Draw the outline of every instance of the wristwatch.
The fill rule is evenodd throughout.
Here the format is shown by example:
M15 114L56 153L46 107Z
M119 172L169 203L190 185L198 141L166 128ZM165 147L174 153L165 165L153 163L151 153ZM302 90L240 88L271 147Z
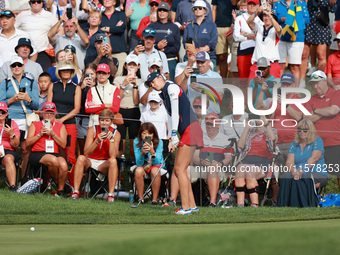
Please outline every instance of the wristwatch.
M247 37L248 33L246 32L244 32L244 37Z
M10 135L10 139L16 138L15 137L16 135L14 133L11 137Z

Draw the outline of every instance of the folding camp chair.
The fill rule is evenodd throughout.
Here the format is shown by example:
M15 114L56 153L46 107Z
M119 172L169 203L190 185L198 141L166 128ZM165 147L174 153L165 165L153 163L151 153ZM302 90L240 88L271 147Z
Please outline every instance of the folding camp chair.
M105 175L91 167L88 170L88 179L86 184L85 185L85 192L86 198L88 198L92 199L98 195L100 192L100 194L104 193L103 197L110 192L108 192L108 180L107 175ZM91 196L88 195L91 193Z

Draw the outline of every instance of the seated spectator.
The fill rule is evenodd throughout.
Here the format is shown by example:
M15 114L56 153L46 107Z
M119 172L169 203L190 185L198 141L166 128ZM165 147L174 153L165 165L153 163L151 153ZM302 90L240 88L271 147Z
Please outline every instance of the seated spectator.
M120 88L120 112L125 119L124 123L117 128L121 135L122 136L123 144L122 154L125 154L125 141L128 128L128 133L130 148L130 154L132 158L134 158L133 147L133 139L137 136L140 125L140 117L139 100L138 87L142 82L139 71L140 66L138 61L138 57L134 54L130 54L126 58L123 71L123 76L119 76L115 78L114 83L115 87Z
M202 113L202 101L200 96L198 97L196 97L193 101L193 105L192 103L194 111L197 116L199 122L201 126L201 128L204 124L204 122L203 121L205 116ZM207 101L206 109L207 108L209 107L209 101ZM203 127L202 130L204 130Z
M217 44L218 38L218 34L216 24L212 21L207 18L206 17L210 11L205 1L201 0L197 0L191 8L192 11L195 15L195 17L185 28L183 36L183 45L185 48L188 38L191 38L195 48L199 51L202 51L208 53L210 58L214 65L214 71L216 66L216 59L215 48Z
M95 125L99 125L99 121L98 116L100 112L104 109L109 109L115 113L119 112L120 102L120 89L113 85L109 82L110 70L109 66L106 64L99 64L96 71L97 84L89 89L87 94L87 98L85 104L85 111L90 114L89 127L91 127Z
M64 48L68 45L73 45L77 51L77 56L79 67L82 71L84 68L84 61L87 47L89 46L89 39L85 32L83 31L78 22L77 18L73 16L72 19L68 19L66 12L64 12L59 21L52 27L48 33L48 37L49 41L53 46L56 52ZM64 34L65 35L61 36L57 34L59 27L63 24L64 26Z
M169 79L169 69L167 61L167 58L164 52L157 50L154 46L156 39L155 40L155 35L156 31L152 29L148 28L145 28L142 35L142 40L144 40L144 46L142 45L137 45L132 53L138 56L140 65L141 67L140 72L141 70L141 79L146 82L147 77L150 72L148 71L148 67L147 63L150 56L154 56L154 54L158 55L162 62L163 70L163 72L168 79Z
M271 69L271 74L276 78L280 78L281 72L279 63L280 55L279 57L278 43L277 43L281 35L282 30L280 26L277 21L277 17L271 14L271 9L267 10L262 10L262 7L259 7L256 12L251 15L250 16L247 21L248 26L254 31L256 35L255 40L255 47L253 55L251 60L252 64L250 71L249 78L255 78L255 70L257 70L257 65L256 65L260 58L265 57L270 61ZM254 21L257 16L263 21L264 25L254 22Z
M116 158L119 152L120 134L116 129L112 127L114 115L109 109L103 109L99 115L99 124L89 128L87 133L84 151L84 155L79 155L75 168L74 191L72 195L72 199L78 199L80 195L79 192L80 185L82 180L84 171L86 172L90 167L107 176L109 185L109 193L107 198L107 202L112 203L114 202L114 191L118 176L118 167Z
M57 51L55 58L56 58L56 63L57 65L61 62L66 60L66 53L64 49ZM47 72L49 73L51 77L52 83L59 81L59 80L56 75L56 66L53 66L49 67ZM74 76L71 81L76 84L77 84L78 80L77 76Z
M52 84L51 77L48 73L44 72L42 73L41 73L38 80L39 92L39 106L38 110L41 111L43 110L43 105L47 102L47 98L49 87Z
M186 92L190 100L191 104L194 98L203 94L209 95L207 92L202 89L207 87L198 83L198 82L202 82L212 86L219 84L223 84L222 77L217 72L210 70L210 58L208 52L201 51L196 54L196 59L197 67L199 70L199 74L193 74L193 70L191 67L187 66L184 71L184 79L180 85L182 89ZM206 112L213 112L219 114L220 112L220 108L219 104L215 104L209 97L209 106ZM224 92L222 88L215 88L222 101ZM212 93L215 99L216 100L220 100L215 93ZM196 77L197 81L192 83L192 77Z
M145 28L147 28L149 24L150 24L157 21L157 11L160 0L149 0L150 10L150 15L148 15L143 18L139 24L138 29L136 33L136 34L140 39L142 36L142 34Z
M327 74L328 82L328 83L332 88L336 90L340 90L340 70L339 66L340 62L340 34L339 32L334 40L335 42L336 40L339 50L339 51L332 54L328 57L326 66L325 73Z
M238 142L238 146L242 151L239 157L235 177L236 177L235 182L237 198L237 204L240 208L244 206L245 192L248 191L252 207L258 207L259 202L258 193L258 184L257 180L264 177L268 171L270 171L273 155L268 150L268 146L273 147L277 139L276 130L272 128L271 124L265 117L261 116L258 120L248 121L243 133Z
M298 123L295 139L291 144L289 150L286 165L290 171L284 174L281 180L278 201L278 206L299 207L316 207L318 204L316 189L326 186L328 179L327 171L324 156L324 151L323 140L319 137L317 135L314 124L310 120L304 119Z
M263 100L266 100L266 98L271 98L272 96L272 90L275 80L276 82L275 78L271 73L271 65L268 59L264 57L260 58L259 57L257 64L256 77L250 81L249 87L253 89L252 96L252 100L254 107L257 107L257 103L259 95L262 89L262 86L265 84L266 89L262 92L264 92L263 96Z
M134 173L135 182L139 200L143 203L144 201L142 200L144 191L144 178L146 174L150 174L152 180L154 178L159 168L163 162L163 143L161 139L159 139L157 131L155 127L152 123L143 123L140 128L137 136L134 141L134 151L137 167ZM157 206L158 202L158 196L161 183L161 176L159 173L151 186L152 192L152 204Z
M24 67L24 75L28 78L37 81L39 76L43 71L41 65L29 59L30 56L33 52L33 48L31 44L31 40L28 38L20 38L16 47L15 46L15 51L18 55L20 57L23 59ZM12 73L10 67L10 61L6 61L2 66L0 72L0 82L4 79L9 79L12 75Z
M217 199L217 194L219 189L220 183L219 175L223 174L222 170L223 166L228 166L231 162L233 151L232 149L228 150L225 149L228 142L227 137L223 133L219 131L220 124L215 123L214 119L219 119L218 115L214 113L208 113L205 118L205 122L206 132L203 133L203 137L204 147L200 150L196 150L194 156L194 162L201 167L205 167L207 174L207 182L209 191L210 203L209 207L216 207ZM220 167L220 171L219 172L218 167Z
M30 166L36 167L42 164L48 168L48 172L53 176L55 182L58 186L57 196L68 196L64 191L64 187L66 182L68 172L68 168L66 160L59 153L60 148L66 148L67 134L65 126L63 124L56 121L56 116L57 110L55 104L50 102L46 102L43 107L43 120L33 122L29 129L26 142L28 146L32 146L32 152L30 156Z
M6 171L6 175L9 185L10 191L15 192L17 187L15 186L16 180L16 167L15 163L18 159L18 155L16 150L20 143L20 132L18 127L16 123L12 119L10 125L6 124L6 119L8 115L8 107L6 103L0 101L0 164L4 166Z
M71 62L67 61L63 61L58 64L56 70L56 74L60 81L56 82L51 86L49 88L47 101L55 103L59 111L56 121L65 125L67 131L67 135L71 136L70 146L67 149L67 154L68 163L74 165L76 162L76 155L75 157L77 134L76 120L75 116L79 113L80 109L81 99L81 88L75 84L71 81L75 74L75 70ZM69 177L70 185L73 186L73 172L69 172Z
M49 52L50 47L48 39L48 34L50 30L58 21L56 17L51 13L43 9L45 1L29 1L31 9L27 11L24 11L16 17L16 28L20 29L28 33L34 44L37 48L38 55L36 61L36 62L40 64L45 73L51 65L53 61L54 55Z

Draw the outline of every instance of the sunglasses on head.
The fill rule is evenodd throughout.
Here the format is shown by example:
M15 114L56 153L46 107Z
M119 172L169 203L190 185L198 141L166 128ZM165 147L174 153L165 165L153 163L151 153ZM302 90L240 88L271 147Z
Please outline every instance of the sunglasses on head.
M155 30L151 29L145 29L144 32L150 34L155 34Z
M1 11L0 15L1 14L2 15L9 15L14 14L10 11Z
M20 63L14 63L10 66L13 68L17 67L21 67L24 65Z
M153 7L158 6L158 3L151 3L150 6Z
M43 108L46 109L55 109L55 106L53 105L47 105Z
M298 132L300 132L306 133L310 130L306 129L298 129Z
M317 75L312 75L311 74L310 79L320 79L318 78L324 79L324 77Z
M43 2L40 0L37 1L30 1L31 4L35 4L38 3L39 4Z
M201 10L205 8L203 7L193 7L193 9L194 11L199 10Z

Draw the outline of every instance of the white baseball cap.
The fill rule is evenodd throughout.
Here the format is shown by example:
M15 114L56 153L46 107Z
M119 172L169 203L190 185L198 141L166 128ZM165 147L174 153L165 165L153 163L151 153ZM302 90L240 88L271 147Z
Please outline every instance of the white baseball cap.
M11 59L10 64L11 65L15 63L19 63L23 64L23 59L21 57L17 56L13 56Z
M134 54L130 54L126 57L125 62L127 64L128 64L132 62L133 62L137 65L139 65L139 60L137 55Z
M323 71L319 70L318 70L314 72L313 72L310 77L311 78L309 82L315 82L323 80L327 80L327 76L326 75Z

